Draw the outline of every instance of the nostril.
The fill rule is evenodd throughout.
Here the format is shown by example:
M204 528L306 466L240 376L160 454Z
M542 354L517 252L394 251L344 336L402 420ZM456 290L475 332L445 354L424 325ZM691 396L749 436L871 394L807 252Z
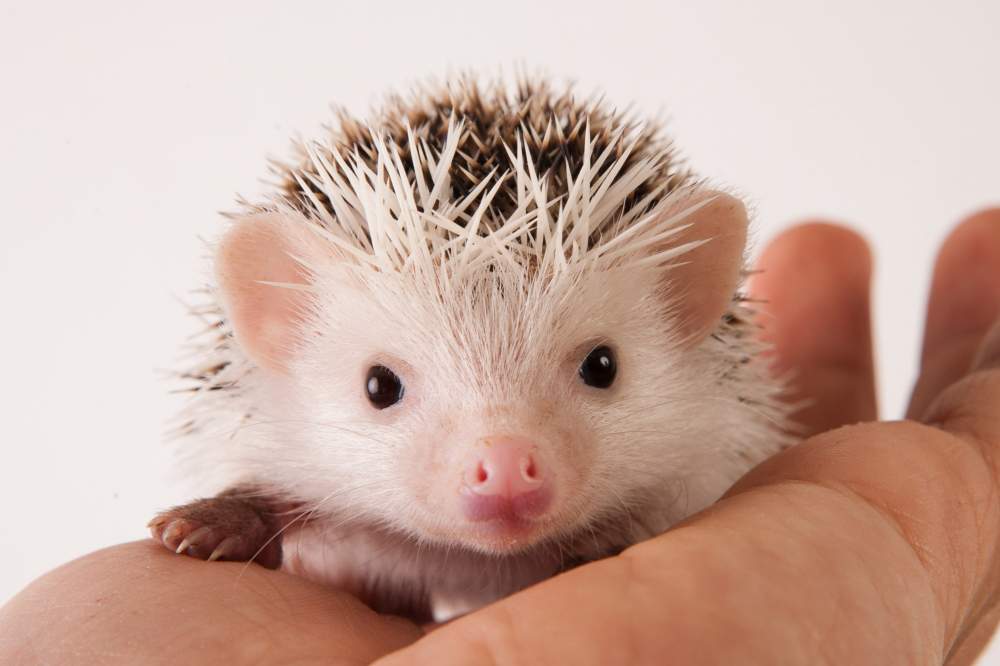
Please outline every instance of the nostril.
M535 458L529 456L522 459L521 464L521 469L524 480L533 481L537 480L537 470L534 459Z

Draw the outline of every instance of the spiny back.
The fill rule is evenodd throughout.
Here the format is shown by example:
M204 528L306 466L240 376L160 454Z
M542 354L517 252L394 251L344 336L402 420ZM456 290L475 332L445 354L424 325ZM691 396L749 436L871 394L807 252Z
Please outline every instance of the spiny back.
M449 200L460 201L482 189L485 183L506 177L515 171L514 156L521 142L530 168L546 183L549 202L562 201L583 167L589 134L591 156L606 156L590 180L596 181L613 167L618 169L612 183L639 161L652 160L658 164L630 193L619 213L642 213L654 207L663 197L691 180L691 174L678 160L670 141L663 136L659 123L637 123L628 113L615 110L598 97L578 98L570 87L558 91L545 79L519 78L511 87L498 80L484 86L471 77L460 77L444 83L419 86L409 96L395 95L365 123L339 109L336 125L330 126L326 146L312 149L349 156L375 171L378 158L377 139L382 138L399 155L411 182L415 177L415 162L429 181L433 165L410 154L416 141L437 159L445 153L450 128L461 125L463 129L450 164ZM298 146L302 159L296 164L277 164L283 193L292 204L307 213L333 213L314 160L307 157L305 146ZM516 179L507 177L491 204L491 219L503 219L518 207ZM628 210L640 201L643 211Z

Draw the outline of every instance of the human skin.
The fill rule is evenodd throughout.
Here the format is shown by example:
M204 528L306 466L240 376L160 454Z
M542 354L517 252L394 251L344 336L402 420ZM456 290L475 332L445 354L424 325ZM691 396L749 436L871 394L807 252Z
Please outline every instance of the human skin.
M78 559L38 579L0 610L0 663L232 663L355 664L389 654L379 664L665 663L958 664L971 662L996 626L1000 588L1000 260L1000 208L972 216L954 230L939 252L929 301L920 372L906 422L873 422L877 415L869 319L870 259L864 240L842 228L818 222L797 227L777 238L764 252L751 291L769 304L764 333L774 343L776 371L796 369L797 400L809 400L797 416L811 437L752 470L716 504L664 534L611 558L582 566L428 633L402 619L378 616L349 595L261 567L178 558L151 541L119 545Z

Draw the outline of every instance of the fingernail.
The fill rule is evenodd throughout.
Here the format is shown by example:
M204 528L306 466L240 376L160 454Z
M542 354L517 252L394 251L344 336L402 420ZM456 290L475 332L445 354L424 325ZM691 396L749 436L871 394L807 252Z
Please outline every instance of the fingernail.
M1000 368L1000 319L992 327L984 339L978 351L972 366L973 370L983 370L987 369Z

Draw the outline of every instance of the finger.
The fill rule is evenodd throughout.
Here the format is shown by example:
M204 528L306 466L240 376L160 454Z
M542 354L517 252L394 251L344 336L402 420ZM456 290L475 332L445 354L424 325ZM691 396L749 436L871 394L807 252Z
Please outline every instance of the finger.
M148 540L108 548L73 561L41 577L0 608L0 663L203 664L259 663L365 663L415 640L423 633L410 622L378 615L350 595L285 573L243 563L207 563L177 556Z
M774 462L766 462L738 483L729 494L734 496L758 485L779 484L786 480L813 482L846 489L892 519L925 568L938 605L943 611L944 643L950 664L971 663L995 632L1000 615L1000 437L1000 317L993 322L978 348L969 354L974 358L965 375L942 390L927 407L923 419L932 429L910 423L870 425L870 431L854 437L828 433L825 447L814 439Z
M876 419L877 411L871 337L870 304L871 257L866 242L857 234L845 228L823 223L810 223L793 228L775 239L764 251L758 263L760 270L751 283L751 296L764 302L761 321L764 339L774 346L773 371L779 375L791 373L792 381L789 399L804 406L793 415L793 421L804 426L808 435L850 423Z
M968 372L975 353L987 331L1000 314L1000 208L983 211L968 218L949 235L938 254L929 298L921 362L921 373L913 392L907 414L908 418L921 418L929 405L942 390Z

